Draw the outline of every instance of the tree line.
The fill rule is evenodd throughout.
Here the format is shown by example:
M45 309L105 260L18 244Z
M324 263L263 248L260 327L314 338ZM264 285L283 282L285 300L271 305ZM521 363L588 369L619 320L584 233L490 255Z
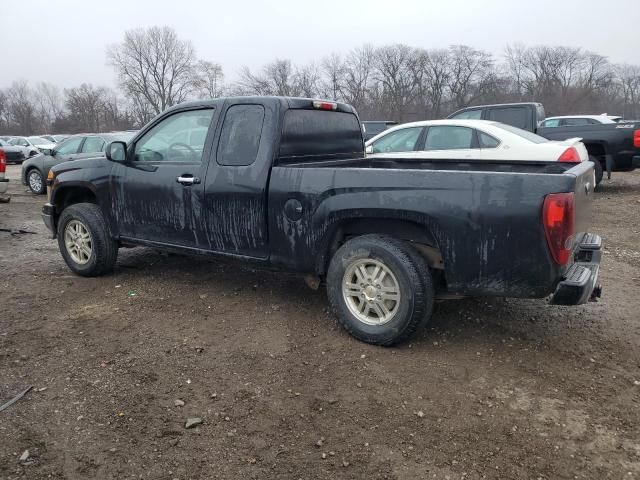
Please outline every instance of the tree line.
M321 98L351 103L363 119L395 120L401 122L442 117L453 111L475 104L538 101L544 104L548 115L608 113L622 115L626 118L640 118L640 65L612 64L605 56L576 47L508 45L500 56L465 45L454 45L444 49L424 49L401 44L381 46L363 45L344 54L332 53L321 59L298 65L286 59L275 59L256 70L243 67L233 82L226 81L223 69L218 63L198 58L191 41L180 39L169 26L127 31L122 42L108 47L106 56L118 79L117 89L83 83L78 87L62 89L45 82L30 84L25 80L18 80L0 92L0 134L23 134L97 132L137 128L168 107L187 100L235 95L279 95Z

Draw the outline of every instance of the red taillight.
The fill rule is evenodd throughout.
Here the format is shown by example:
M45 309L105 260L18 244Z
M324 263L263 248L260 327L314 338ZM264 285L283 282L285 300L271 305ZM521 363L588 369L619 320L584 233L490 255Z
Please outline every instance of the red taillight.
M320 101L315 100L317 101L313 101L313 107L317 109L326 110L337 110L337 103Z
M635 130L634 132L633 139L633 143L635 148L640 148L640 130Z
M581 161L578 151L574 147L570 147L562 153L558 159L559 162L578 163Z
M547 195L544 201L542 219L544 229L549 249L555 262L560 265L565 265L569 260L572 250L571 242L573 238L575 225L575 198L574 193L556 193Z
M6 171L6 153L3 151L5 150L0 149L0 173L5 173Z

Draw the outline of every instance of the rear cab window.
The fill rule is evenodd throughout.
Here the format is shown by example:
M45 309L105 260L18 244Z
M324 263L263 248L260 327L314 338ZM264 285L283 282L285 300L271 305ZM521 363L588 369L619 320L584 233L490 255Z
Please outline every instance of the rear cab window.
M306 161L314 161L345 158L356 156L362 157L364 153L362 131L357 116L353 113L334 111L299 109L288 109L284 116L279 152L279 161L283 162Z
M530 111L525 107L516 106L514 107L502 107L492 108L488 110L488 119L494 121L499 122L522 129L529 129L528 112Z

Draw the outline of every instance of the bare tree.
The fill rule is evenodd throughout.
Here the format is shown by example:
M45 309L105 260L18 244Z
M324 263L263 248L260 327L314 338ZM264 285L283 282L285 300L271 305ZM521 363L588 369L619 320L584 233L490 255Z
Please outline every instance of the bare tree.
M623 109L620 113L626 117L636 118L640 118L640 66L634 65L623 64L615 66L616 83L619 85L622 95L623 103Z
M123 109L116 93L106 87L95 87L90 84L83 84L75 88L65 89L65 102L68 114L57 122L57 126L71 133L84 132L99 132L117 130L128 128L131 124L129 116Z
M26 80L20 80L13 83L11 87L6 91L7 103L7 115L9 120L13 125L13 130L17 133L24 135L29 135L37 133L41 130L42 124L38 114L33 92Z
M448 50L441 49L429 50L421 50L417 51L417 65L418 73L416 77L418 84L418 101L420 108L424 111L423 115L428 118L441 118L443 106L446 99L446 90L449 80L451 64Z
M524 66L526 48L521 44L516 44L515 46L507 45L504 56L506 62L505 69L512 82L515 95L517 101L521 101L524 99L525 87L525 64Z
M63 102L60 90L57 86L45 82L41 82L35 87L34 97L35 101L38 106L38 112L41 118L44 128L43 133L50 133L56 119L61 117L63 113Z
M344 79L343 64L341 56L335 53L334 53L322 59L321 66L321 75L320 86L322 96L328 99L336 101L341 99L341 93L343 86Z
M320 84L321 73L316 64L312 63L311 64L296 68L293 78L294 87L293 91L297 94L308 98L320 96L321 88Z
M463 45L450 46L450 63L451 61L450 74L448 80L448 86L454 108L462 108L467 106L474 102L479 98L485 83L492 73L493 62L490 54L486 52Z
M247 67L243 67L240 73L240 78L236 85L236 89L240 94L257 95L268 95L293 96L297 94L297 88L295 84L295 77L292 65L290 60L285 60L277 59L272 62L264 66L261 73L255 74Z
M380 48L376 50L374 62L375 68L375 78L382 88L381 93L383 106L386 111L390 112L393 117L400 119L408 111L408 106L414 102L418 89L418 83L417 78L421 72L418 67L419 59L414 50L405 45L398 44Z
M196 87L200 90L201 96L208 98L217 98L222 96L224 92L224 74L221 65L210 61L200 60L196 66Z
M368 104L368 96L369 96L374 67L375 49L370 45L364 45L363 47L354 49L347 55L343 64L343 81L341 91L341 95L344 100L354 106L361 113L366 113Z
M149 104L150 110L157 114L169 107L186 100L196 87L197 83L195 72L196 61L194 49L190 41L180 40L174 30L166 26L126 31L123 43L109 47L107 54L109 62L116 69L121 88L129 98L135 98L137 102L145 101Z

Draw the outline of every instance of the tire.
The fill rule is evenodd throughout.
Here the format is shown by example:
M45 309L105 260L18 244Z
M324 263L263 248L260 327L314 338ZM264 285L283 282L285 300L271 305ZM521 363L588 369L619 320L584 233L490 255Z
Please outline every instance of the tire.
M45 180L41 172L36 168L32 168L26 173L27 185L31 192L38 195L46 193L46 185Z
M100 209L97 205L89 203L78 203L65 208L58 221L57 233L59 248L62 255L69 268L76 274L88 277L99 276L112 271L116 261L118 252L117 242L110 236L105 219ZM67 227L69 227L69 236L66 236ZM70 249L67 244L68 240L72 245ZM73 239L75 235L77 242Z
M594 163L596 188L599 184L600 184L603 178L603 173L604 175L602 164L599 160L599 159L593 156L589 156L589 160Z
M327 275L327 290L330 303L342 327L358 340L375 345L388 346L407 340L431 317L435 295L432 277L423 259L409 244L389 237L377 235L364 235L348 241L332 256ZM396 290L399 294L399 299L393 294ZM381 297L386 294L389 298L385 299ZM379 275L386 269L385 275ZM358 268L364 266L364 271Z

